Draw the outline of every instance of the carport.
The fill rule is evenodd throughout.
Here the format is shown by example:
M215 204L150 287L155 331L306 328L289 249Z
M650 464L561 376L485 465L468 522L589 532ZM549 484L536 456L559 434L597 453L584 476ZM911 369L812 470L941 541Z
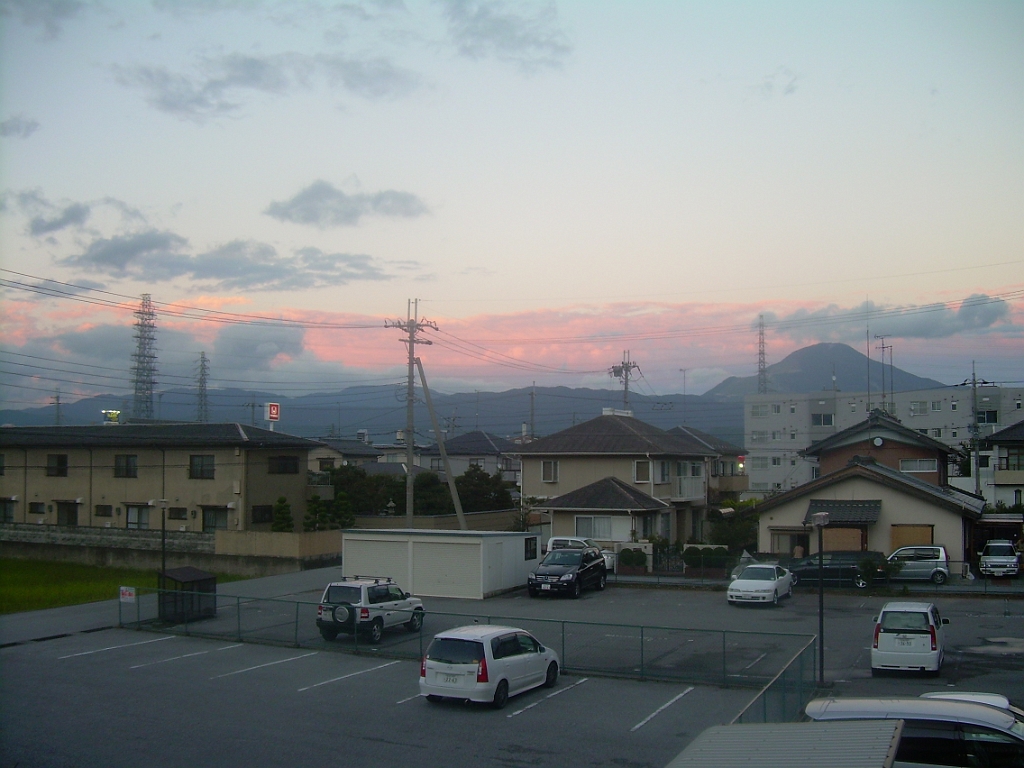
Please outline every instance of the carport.
M420 596L481 599L525 585L528 573L538 564L539 536L535 533L407 529L385 530L349 529L344 532L342 569L345 576L389 576L397 580L402 587Z

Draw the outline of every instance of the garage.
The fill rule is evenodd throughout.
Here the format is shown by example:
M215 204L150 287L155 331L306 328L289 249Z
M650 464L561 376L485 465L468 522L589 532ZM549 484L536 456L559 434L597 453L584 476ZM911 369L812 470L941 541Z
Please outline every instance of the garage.
M495 532L491 531L385 530L349 529L344 532L342 569L345 576L391 576L406 589L418 596L480 599L525 586L528 574L539 564L539 536L535 533Z

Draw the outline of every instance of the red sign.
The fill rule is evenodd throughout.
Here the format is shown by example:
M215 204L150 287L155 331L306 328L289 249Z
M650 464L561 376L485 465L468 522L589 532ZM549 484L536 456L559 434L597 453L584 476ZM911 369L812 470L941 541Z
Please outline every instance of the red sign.
M265 419L269 421L278 421L280 418L280 403L267 403L266 408Z

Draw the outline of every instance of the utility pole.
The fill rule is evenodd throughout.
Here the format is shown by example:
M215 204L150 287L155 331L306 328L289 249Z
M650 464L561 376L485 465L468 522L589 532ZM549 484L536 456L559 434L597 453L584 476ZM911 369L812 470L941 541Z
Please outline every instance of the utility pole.
M686 394L687 390L686 381L686 374L688 369L684 368L678 370L683 373L682 408L682 423L685 424L686 422Z
M530 429L529 436L531 443L535 438L535 398L536 394L535 387L535 381L533 384L530 395Z
M438 329L436 323L418 317L418 298L407 302L407 321L385 321L385 327L401 328L409 336L402 342L407 344L408 358L408 371L406 397L407 411L405 439L406 443L407 474L406 481L406 516L407 524L410 529L414 527L413 507L414 499L414 479L413 472L414 450L414 405L415 347L417 343L430 345L431 341L417 339L416 334L426 328Z
M256 408L262 405L255 401L255 393L251 393L251 401L244 404L242 406L250 408L251 414L251 424L254 428L256 425Z
M57 387L53 400L55 407L55 426L61 426L61 400L59 387Z
M888 406L892 401L886 398L885 355L887 348L891 351L892 345L885 345L886 335L879 335L875 334L874 338L881 341L879 348L881 351L882 375L882 409L888 413ZM893 385L890 380L890 387Z
M768 386L766 364L765 341L765 332L764 319L763 314L759 316L758 351L758 394L768 394Z
M609 375L622 381L624 386L624 396L623 394L624 409L629 409L629 382L632 370L640 370L637 363L630 361L629 354L629 350L623 352L623 360L621 364L612 366L609 370Z
M980 468L980 456L979 447L980 431L978 421L977 381L976 374L975 361L972 361L972 375L971 379L972 393L972 421L970 430L972 437L972 470L975 481L975 494L981 496Z
M424 396L441 456L447 481L459 524L461 530L467 530L468 526L463 513L461 502L446 450L444 437L440 430L438 421L426 380L423 366L421 360L417 357L414 362L418 368Z
M209 363L204 351L202 351L199 362L198 379L197 408L197 421L201 423L205 423L209 421L208 397L207 388L209 373Z

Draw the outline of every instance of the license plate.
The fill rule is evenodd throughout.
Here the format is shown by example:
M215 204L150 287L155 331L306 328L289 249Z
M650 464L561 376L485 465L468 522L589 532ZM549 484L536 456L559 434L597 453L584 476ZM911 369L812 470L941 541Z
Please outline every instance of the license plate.
M911 639L903 638L897 638L896 641L898 646L911 646L913 642Z
M550 590L551 587L550 584L542 584L541 586L541 590Z
M456 684L459 682L459 678L457 675L449 674L445 674L443 677L443 682L446 684Z

